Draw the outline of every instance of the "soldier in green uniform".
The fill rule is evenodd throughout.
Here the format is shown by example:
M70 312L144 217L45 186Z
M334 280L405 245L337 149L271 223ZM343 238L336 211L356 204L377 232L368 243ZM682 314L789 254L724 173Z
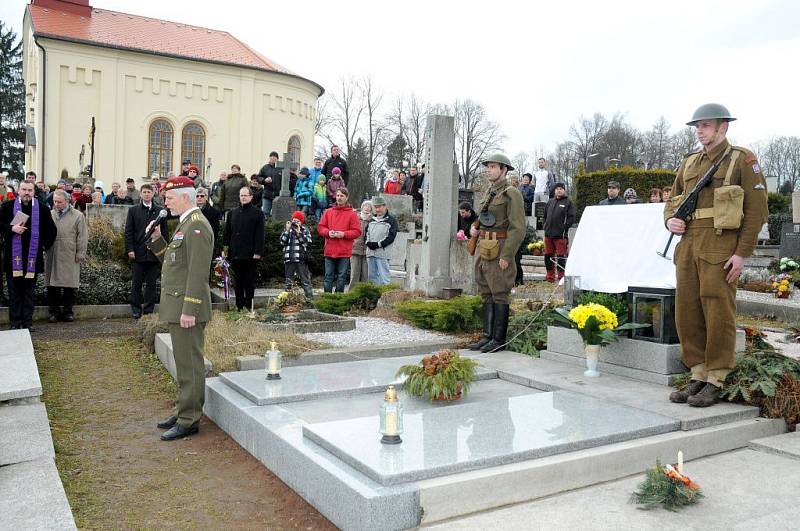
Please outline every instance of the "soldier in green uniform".
M204 329L211 316L211 302L208 273L212 257L214 238L210 225L196 204L196 193L192 179L185 177L176 177L168 180L165 186L165 205L173 215L179 216L179 222L169 243L164 239L157 225L147 246L162 263L161 292L159 312L160 320L168 323L175 361L179 393L174 413L170 418L158 424L158 428L169 429L161 435L161 440L173 440L197 433L205 396Z
M746 259L752 252L757 240L757 235L767 217L767 193L765 181L755 155L745 148L730 145L726 138L729 123L735 120L723 105L707 104L698 108L687 125L694 126L702 149L686 156L679 168L672 190L673 196L664 207L667 230L683 236L674 253L677 280L676 299L676 323L681 345L682 361L691 371L691 382L682 390L670 394L670 401L705 408L716 403L725 379L734 365L735 337L735 302L736 284ZM712 183L700 192L696 211L689 222L672 217L677 206L716 160L722 161Z
M474 276L483 304L484 338L467 348L491 353L500 350L505 347L509 313L510 293L515 283L516 272L515 255L525 236L526 228L523 198L518 189L510 185L507 179L507 172L514 169L508 157L502 154L496 154L482 161L491 186L482 199L479 216L479 228L472 227L470 236L478 238L474 269Z

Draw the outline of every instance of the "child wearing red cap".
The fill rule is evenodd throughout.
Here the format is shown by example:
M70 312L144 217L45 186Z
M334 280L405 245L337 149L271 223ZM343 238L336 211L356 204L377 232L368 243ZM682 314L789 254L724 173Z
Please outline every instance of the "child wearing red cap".
M311 300L313 295L310 272L308 266L308 254L311 241L311 235L309 229L304 225L305 215L300 211L294 211L291 220L286 222L286 226L280 237L280 241L283 246L285 267L285 289L288 291L292 289L295 274L299 277L307 300Z

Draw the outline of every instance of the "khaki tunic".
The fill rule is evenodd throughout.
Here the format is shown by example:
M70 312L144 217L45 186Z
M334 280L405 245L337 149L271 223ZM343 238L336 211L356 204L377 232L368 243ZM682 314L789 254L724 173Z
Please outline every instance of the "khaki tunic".
M45 254L45 281L47 286L71 288L80 288L80 263L85 261L88 242L88 234L85 216L77 210L70 206L60 218L56 208L50 212L57 230L57 236L54 244Z
M692 369L693 378L720 386L734 365L736 309L735 304L736 287L726 282L725 262L734 254L746 258L752 254L760 230L767 217L767 194L766 185L755 155L747 149L730 145L726 140L709 152L703 151L689 155L680 166L673 187L673 195L687 194L691 192L698 179L704 175L714 161L731 146L731 153L718 169L711 184L700 192L697 209L713 208L714 189L722 186L729 175L729 185L739 185L744 189L743 211L744 215L739 230L714 230L714 218L694 219L688 222L686 232L675 249L674 258L677 279L676 300L676 324L681 344L682 362Z
M493 227L479 226L481 231L500 232L505 231L508 236L504 239L499 239L497 244L492 243L491 238L479 238L474 261L474 275L479 293L485 303L510 304L510 292L514 285L516 274L515 255L525 236L526 226L522 194L507 182L503 182L490 188L482 200L481 211L488 202L489 207L488 211L494 215L496 222ZM488 259L481 256L481 245L488 246L499 245L499 255L493 259ZM509 265L504 271L499 266L499 259L504 259ZM491 197L491 192L495 192L494 198Z

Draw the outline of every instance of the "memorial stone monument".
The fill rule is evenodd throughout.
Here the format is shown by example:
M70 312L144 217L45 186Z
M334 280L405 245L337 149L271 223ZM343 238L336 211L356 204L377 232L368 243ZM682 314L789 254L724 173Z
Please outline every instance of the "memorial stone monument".
M298 170L298 165L289 153L284 153L282 160L277 162L277 167L281 169L281 184L280 195L274 199L272 207L272 217L274 221L284 222L290 220L293 212L297 209L296 203L290 192L290 172Z

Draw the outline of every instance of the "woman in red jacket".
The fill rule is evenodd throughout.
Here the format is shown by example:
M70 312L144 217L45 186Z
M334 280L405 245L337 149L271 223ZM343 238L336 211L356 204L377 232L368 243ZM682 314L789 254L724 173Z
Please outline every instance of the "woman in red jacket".
M324 258L325 262L324 291L330 293L333 289L335 280L335 292L343 292L348 279L348 269L354 240L361 235L361 228L359 219L353 208L348 204L349 194L346 188L342 187L336 191L335 205L325 210L317 228L318 232L324 239Z
M399 181L399 172L396 170L392 170L389 175L388 180L384 186L384 194L393 195L398 195L402 193L402 185Z

